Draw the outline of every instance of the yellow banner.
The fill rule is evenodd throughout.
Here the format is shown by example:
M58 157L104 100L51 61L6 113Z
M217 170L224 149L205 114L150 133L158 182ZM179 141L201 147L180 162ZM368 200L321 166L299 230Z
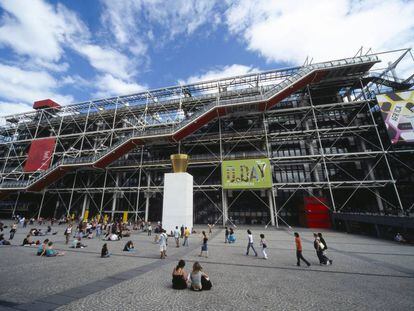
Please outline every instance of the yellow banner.
M269 159L249 159L247 160L237 160L223 161L222 166L222 184L224 189L267 189L272 187L272 177L270 163Z

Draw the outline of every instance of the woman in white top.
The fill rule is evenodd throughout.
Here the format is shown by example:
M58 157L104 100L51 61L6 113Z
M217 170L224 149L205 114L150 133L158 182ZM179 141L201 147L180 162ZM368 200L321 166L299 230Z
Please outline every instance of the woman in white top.
M247 247L246 256L250 255L249 254L249 251L251 247L254 252L256 257L258 256L256 250L254 249L253 242L253 237L251 232L248 228L247 232L248 234L248 243Z
M160 259L165 259L166 255L167 245L167 239L168 237L165 230L162 230L162 234L161 232L159 239L160 251Z

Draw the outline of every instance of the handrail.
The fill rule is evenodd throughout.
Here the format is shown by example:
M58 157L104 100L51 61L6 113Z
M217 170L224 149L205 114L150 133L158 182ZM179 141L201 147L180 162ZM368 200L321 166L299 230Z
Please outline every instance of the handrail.
M355 58L332 61L310 65L303 67L294 74L275 86L270 88L262 95L249 96L241 98L217 100L215 99L195 112L188 118L181 121L177 127L173 126L161 128L152 128L136 132L134 131L118 140L111 146L94 156L75 158L65 158L60 160L38 175L30 180L20 181L4 181L0 184L0 188L27 188L34 184L57 169L66 166L79 166L92 165L132 139L137 139L149 137L157 135L173 135L178 132L201 116L219 106L224 107L232 105L236 103L239 104L268 101L288 87L306 76L318 70L323 70L327 68L340 67L358 63L373 62L379 59L375 56L363 56Z

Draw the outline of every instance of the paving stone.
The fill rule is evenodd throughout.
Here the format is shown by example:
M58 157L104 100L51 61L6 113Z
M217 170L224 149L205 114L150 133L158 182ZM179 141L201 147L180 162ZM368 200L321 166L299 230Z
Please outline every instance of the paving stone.
M158 245L153 243L153 238L143 234L134 234L130 237L138 249L134 254L121 251L126 241L108 242L112 257L104 259L99 258L100 248L104 242L96 239L84 241L89 246L84 249L67 249L62 235L52 236L57 249L67 251L65 256L53 258L40 258L34 255L35 249L17 246L0 248L0 308L32 310L40 309L81 310L109 309L116 310L274 310L414 310L414 299L412 293L414 286L414 247L401 245L391 242L363 236L352 235L326 230L324 234L329 246L328 255L334 259L333 266L319 266L313 247L311 229L297 229L302 236L304 256L312 263L311 267L296 267L295 248L292 231L258 227L252 227L255 245L260 256L245 256L247 242L246 227L236 229L237 243L229 245L224 243L224 232L217 228L209 241L209 258L199 257L201 238L198 234L191 236L190 247L173 248L171 238L167 259L159 260ZM188 290L178 291L171 289L171 273L179 258L186 261L186 270L190 271L194 262L199 261L211 278L214 287L211 291L195 292ZM269 260L262 260L259 244L259 233L264 233L269 246L268 250ZM19 244L24 237L27 230L18 229L14 243Z

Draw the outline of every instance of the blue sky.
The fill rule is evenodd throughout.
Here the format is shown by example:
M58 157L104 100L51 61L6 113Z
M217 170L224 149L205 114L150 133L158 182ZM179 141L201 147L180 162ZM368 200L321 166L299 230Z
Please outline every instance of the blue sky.
M302 64L308 55L318 61L353 56L361 46L378 51L412 46L414 39L414 1L396 0L314 0L239 0L123 0L56 1L48 0L0 0L0 115L30 110L33 101L50 98L64 105L92 99L133 93L153 88Z

